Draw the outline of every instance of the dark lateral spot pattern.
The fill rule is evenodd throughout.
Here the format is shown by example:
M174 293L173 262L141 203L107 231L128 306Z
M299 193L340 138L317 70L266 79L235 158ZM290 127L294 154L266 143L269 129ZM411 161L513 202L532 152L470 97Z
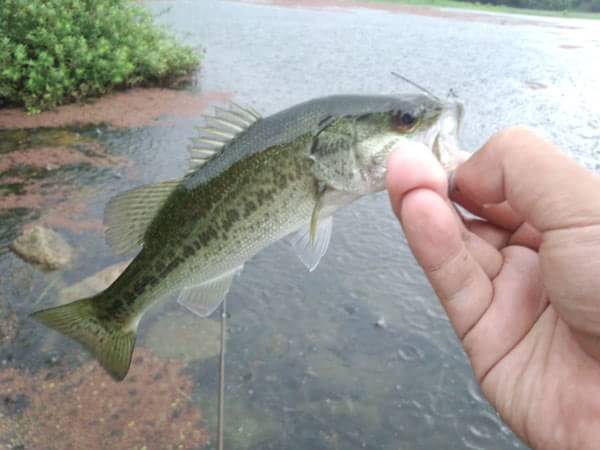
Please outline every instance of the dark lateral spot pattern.
M200 233L199 232L198 239L194 242L198 242L200 246L205 246L209 243L213 236L213 232L210 231L210 230L206 230Z
M224 218L221 223L222 230L226 233L230 230L235 223L240 220L240 215L238 211L235 209L230 209L225 213Z
M148 287L152 287L158 283L158 278L151 274L145 274L142 278L137 280L135 284L133 289L138 296L144 293L144 292Z
M163 278L165 277L176 268L180 264L184 261L184 259L180 257L174 257L169 263L161 273L160 272L159 278Z
M273 201L278 191L276 188L257 188L255 192L255 199L259 206L262 206L269 203Z
M277 178L276 184L279 189L285 189L288 184L287 177L285 173L281 173Z
M243 216L245 219L249 217L257 208L257 204L253 201L251 200L247 200L244 204Z
M205 185L199 185L190 190L182 189L154 220L147 231L145 244L146 256L137 265L139 270L132 271L108 304L103 312L112 317L125 316L140 295L147 294L190 259L201 261L218 260L224 249L249 245L248 236L259 239L261 230L268 226L284 224L291 208L299 207L306 197L307 189L312 193L312 185L307 188L307 176L310 166L305 143L298 143L297 147L284 146L270 149L238 162Z
M126 309L127 303L135 301L136 296L134 291L128 291L130 290L124 292L122 298L115 298L106 305L101 314L98 315L99 319L104 322L108 321L113 320L119 317L122 312Z
M159 273L163 271L165 266L164 262L162 260L158 260L154 262L154 268L155 272Z

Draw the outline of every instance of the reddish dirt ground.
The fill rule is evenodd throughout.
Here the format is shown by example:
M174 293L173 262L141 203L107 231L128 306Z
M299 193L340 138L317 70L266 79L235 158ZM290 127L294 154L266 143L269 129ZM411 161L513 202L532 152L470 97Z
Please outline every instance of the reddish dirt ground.
M67 139L64 145L53 142L21 148L16 151L5 152L0 159L0 182L5 185L21 183L23 191L16 193L6 193L0 197L0 210L19 208L37 210L41 215L38 221L50 227L67 229L75 233L86 231L103 232L102 222L97 218L90 219L83 193L79 196L76 187L53 182L44 178L23 179L18 173L10 176L9 171L21 168L30 168L45 171L52 171L63 166L87 164L99 167L126 166L128 176L132 175L132 168L127 160L108 155L98 143L85 142L86 152L80 151L72 146L74 137L56 136L57 141ZM19 129L50 128L104 123L116 127L137 127L168 124L173 117L195 117L211 105L228 101L233 95L223 92L194 93L187 91L157 88L137 88L122 92L114 93L88 103L62 106L53 111L29 116L22 108L0 109L0 129Z
M18 448L55 450L68 449L102 450L107 449L190 449L204 448L209 442L209 433L205 426L202 411L191 401L194 385L192 378L183 372L185 365L180 361L157 358L147 349L138 348L135 352L131 369L127 378L121 383L114 383L95 362L91 361L77 368L58 367L33 373L10 368L0 369L0 397L12 412L0 422L0 448Z
M27 113L21 108L8 108L0 109L0 129L32 128L47 127L62 127L72 125L81 125L105 123L117 127L134 127L149 126L159 124L161 116L194 117L212 104L229 100L233 94L222 92L191 93L187 91L159 88L135 88L127 91L110 94L88 103L62 106L54 110L32 115Z
M0 196L0 211L11 209L21 209L36 210L40 212L41 216L36 222L52 228L66 229L77 235L85 231L91 231L102 233L104 229L102 221L98 218L90 218L90 214L84 193L76 191L74 187L66 186L54 187L49 189L40 181L28 182L23 193Z
M287 7L296 7L318 9L353 9L360 8L373 9L387 11L394 13L446 18L467 21L475 21L505 25L532 25L568 29L577 29L581 27L560 24L560 23L530 19L514 16L514 17L457 10L442 9L435 7L415 5L388 3L380 3L363 1L347 0L229 0L232 1L238 1L246 3L265 4Z
M13 184L21 185L21 191L17 193L7 193L0 196L0 211L10 209L21 208L38 211L41 215L38 222L50 227L67 229L74 233L85 231L103 232L103 225L98 218L90 218L88 206L91 189L66 183L54 178L51 172L64 166L77 166L83 164L98 167L125 167L128 174L131 168L129 160L108 154L100 144L93 142L85 142L85 152L66 145L45 145L26 148L3 154L0 160L0 185L7 186ZM49 172L46 177L35 177L29 178L25 175L20 175L18 169L36 169ZM13 175L2 176L10 173L15 170Z
M5 172L17 166L26 166L43 169L51 170L63 165L70 165L86 163L92 165L108 167L125 162L104 153L101 157L95 157L88 156L77 150L64 146L45 147L37 147L19 150L3 155L0 161L0 173ZM100 156L100 150L96 152Z

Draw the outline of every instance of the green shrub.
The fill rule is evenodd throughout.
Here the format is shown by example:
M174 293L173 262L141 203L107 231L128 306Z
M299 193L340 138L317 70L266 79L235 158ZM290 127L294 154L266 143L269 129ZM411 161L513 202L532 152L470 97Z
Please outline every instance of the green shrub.
M192 72L200 60L190 47L181 45L163 29L156 26L149 12L124 0L1 0L0 15L0 104L23 104L30 112L48 109L60 104L102 94L113 89L142 84L166 84L174 78Z
M573 0L520 0L518 4L519 7L534 9L549 10L568 10L572 9L573 5Z
M581 3L580 8L582 11L593 12L597 13L600 12L600 0L588 0Z

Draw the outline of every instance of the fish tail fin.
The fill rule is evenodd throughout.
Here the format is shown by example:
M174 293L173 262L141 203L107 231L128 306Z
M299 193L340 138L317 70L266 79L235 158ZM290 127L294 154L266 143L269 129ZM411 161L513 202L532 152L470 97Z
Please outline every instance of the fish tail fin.
M98 306L98 302L107 300L100 293L99 295L79 300L68 304L34 312L31 317L35 320L77 341L93 355L101 365L115 380L120 381L124 379L129 369L136 338L137 326L137 321L133 321L131 326L125 326L106 319L100 314L101 310Z

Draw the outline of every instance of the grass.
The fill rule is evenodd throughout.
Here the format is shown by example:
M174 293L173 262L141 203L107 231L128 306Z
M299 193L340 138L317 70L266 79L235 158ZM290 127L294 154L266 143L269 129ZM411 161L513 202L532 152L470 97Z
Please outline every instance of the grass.
M392 3L423 6L430 6L466 10L513 14L565 18L574 18L600 20L600 13L596 13L577 11L563 11L541 10L520 8L501 5L495 5L454 0L370 0L368 1L383 3Z

